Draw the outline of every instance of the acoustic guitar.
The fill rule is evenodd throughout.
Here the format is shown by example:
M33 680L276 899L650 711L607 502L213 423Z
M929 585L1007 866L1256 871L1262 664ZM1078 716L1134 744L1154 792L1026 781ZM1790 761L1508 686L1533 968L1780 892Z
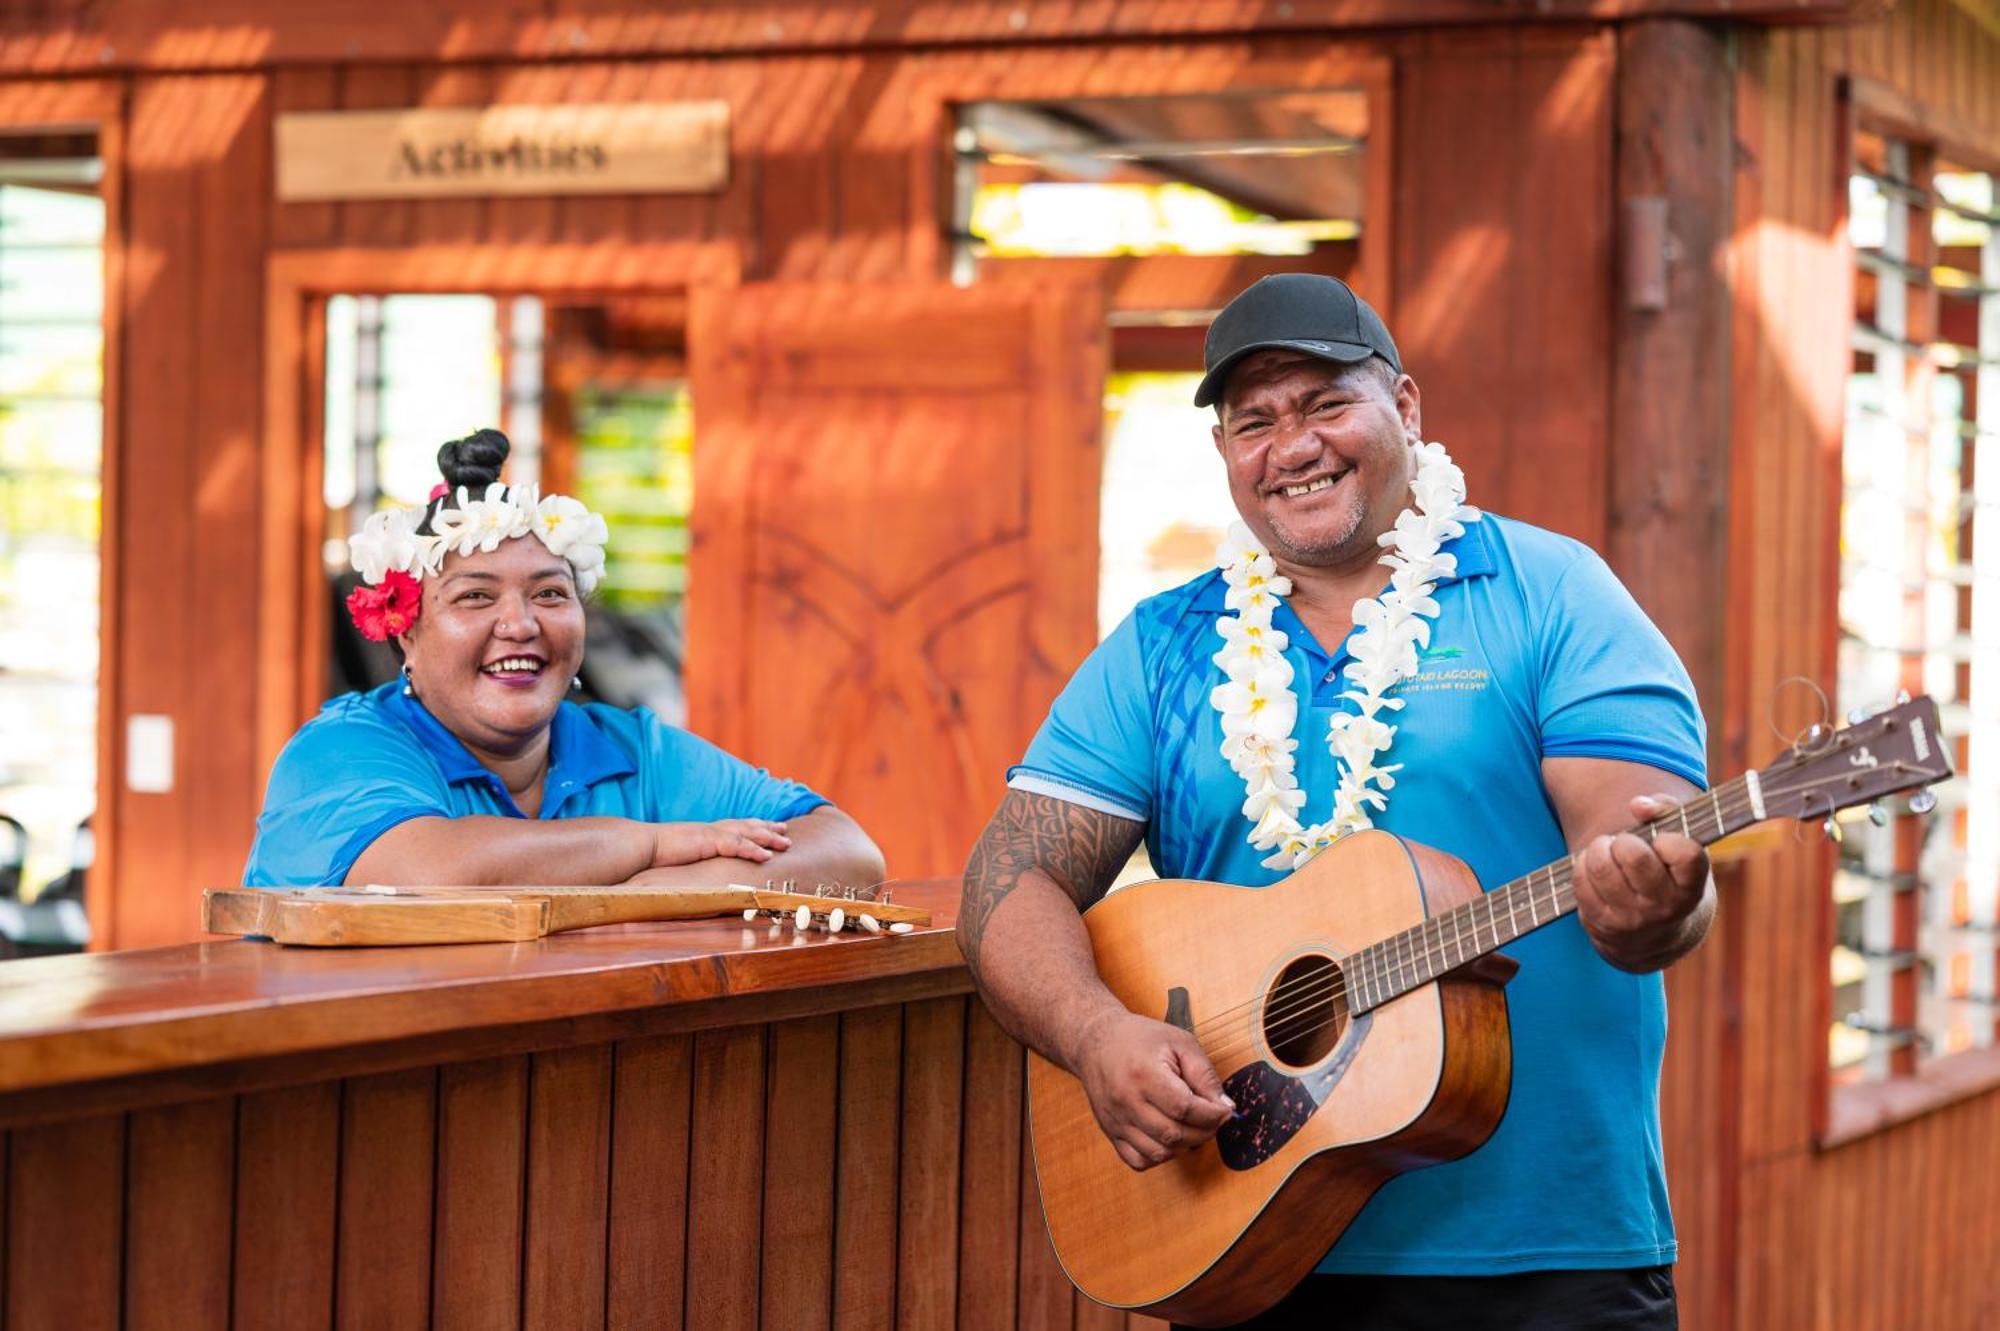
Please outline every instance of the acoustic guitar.
M1142 1173L1124 1165L1096 1123L1080 1082L1047 1060L1031 1054L1028 1076L1033 1154L1050 1238L1068 1277L1093 1301L1197 1325L1222 1325L1261 1313L1310 1272L1382 1183L1399 1173L1467 1155L1496 1129L1508 1099L1512 1060L1503 984L1514 965L1494 950L1575 910L1569 858L1486 893L1461 860L1378 830L1347 836L1280 883L1260 890L1179 879L1142 883L1106 896L1083 914L1101 978L1124 1005L1193 1032L1215 1066L1238 1112L1209 1144ZM1952 774L1933 702L1921 697L1836 732L1820 726L1771 765L1722 785L1633 831L1646 838L1672 831L1707 844L1767 818L1829 819L1836 810L1928 785Z
M775 928L900 934L931 922L930 912L888 901L882 889L845 890L839 895L807 894L737 885L720 886L352 887L292 889L236 888L204 891L202 928L212 933L268 938L283 944L327 947L530 941L551 934L610 924L711 918L742 913L746 922L768 914Z

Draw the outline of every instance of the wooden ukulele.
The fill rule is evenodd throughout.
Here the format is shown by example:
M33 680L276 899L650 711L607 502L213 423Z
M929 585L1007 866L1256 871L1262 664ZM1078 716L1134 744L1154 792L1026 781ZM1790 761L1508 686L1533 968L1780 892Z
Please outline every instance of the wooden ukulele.
M901 933L931 922L930 912L860 895L817 895L732 885L711 887L359 887L288 889L208 889L203 895L203 928L212 933L268 937L280 943L313 946L365 946L527 941L555 933L608 924L683 920L742 914L747 921L763 914L798 929Z
M1384 1181L1401 1172L1467 1155L1493 1133L1508 1100L1512 1060L1503 984L1515 965L1494 950L1575 910L1569 858L1486 893L1462 861L1378 830L1346 837L1279 884L1258 890L1179 879L1138 884L1105 897L1084 914L1101 978L1127 1008L1189 1029L1209 1054L1238 1113L1209 1144L1142 1173L1125 1166L1097 1125L1080 1082L1044 1058L1029 1056L1032 1149L1051 1240L1069 1278L1096 1302L1205 1326L1245 1320L1275 1303L1313 1268ZM1707 844L1769 817L1829 818L1835 810L1926 785L1951 775L1933 702L1920 697L1840 731L1815 730L1768 767L1727 783L1636 830L1641 837L1675 831Z

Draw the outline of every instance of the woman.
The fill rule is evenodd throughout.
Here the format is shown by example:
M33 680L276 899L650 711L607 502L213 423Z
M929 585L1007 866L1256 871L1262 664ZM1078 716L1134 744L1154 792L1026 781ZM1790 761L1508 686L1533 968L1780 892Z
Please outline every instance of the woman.
M377 513L349 543L362 582L347 604L363 634L377 640L393 637L404 659L401 681L332 701L288 743L273 769L244 879L251 886L373 883L398 885L704 883L791 878L802 884L871 885L884 876L881 854L855 822L803 785L778 779L640 710L564 701L583 658L585 598L602 570L606 524L573 499L497 484L509 443L499 431L484 430L439 450L443 481L424 510Z

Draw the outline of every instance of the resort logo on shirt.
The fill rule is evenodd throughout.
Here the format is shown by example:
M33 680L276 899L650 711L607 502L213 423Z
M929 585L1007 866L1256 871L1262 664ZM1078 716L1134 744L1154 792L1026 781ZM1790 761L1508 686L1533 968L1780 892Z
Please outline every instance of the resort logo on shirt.
M1418 651L1418 673L1401 684L1398 691L1403 693L1476 692L1485 690L1490 685L1490 672L1481 667L1455 664L1466 656L1465 648L1453 646L1435 646Z

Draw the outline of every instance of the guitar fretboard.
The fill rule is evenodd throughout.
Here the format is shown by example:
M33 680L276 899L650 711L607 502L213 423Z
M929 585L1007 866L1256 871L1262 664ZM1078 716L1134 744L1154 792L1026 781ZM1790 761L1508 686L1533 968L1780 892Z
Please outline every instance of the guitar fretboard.
M1526 875L1461 906L1348 955L1341 964L1347 979L1347 1008L1358 1015L1425 984L1573 911L1577 905L1571 888L1575 857L1569 857ZM1764 819L1763 804L1754 773L1725 783L1631 832L1650 841L1660 833L1678 833L1707 845Z

